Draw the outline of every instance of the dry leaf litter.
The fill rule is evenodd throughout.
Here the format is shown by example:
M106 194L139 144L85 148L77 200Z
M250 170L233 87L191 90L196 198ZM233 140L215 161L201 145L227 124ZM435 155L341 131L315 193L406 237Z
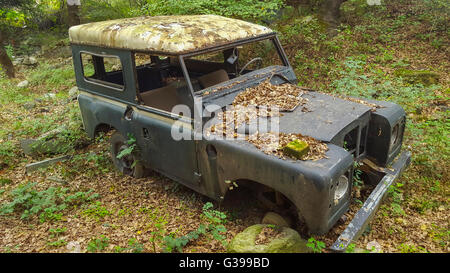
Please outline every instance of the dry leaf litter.
M297 86L290 84L272 85L268 79L257 86L248 88L236 96L230 108L223 112L219 112L216 118L221 122L213 125L209 128L209 132L225 136L238 137L237 128L243 124L259 118L266 118L279 116L281 111L291 111L298 106L307 104L308 99L301 96L308 91ZM302 140L308 143L310 150L301 160L318 160L326 157L325 154L328 149L326 144L311 137L299 134L273 133L275 132L262 133L256 132L254 135L246 136L246 140L265 153L274 155L284 159L287 159L281 148L295 139Z

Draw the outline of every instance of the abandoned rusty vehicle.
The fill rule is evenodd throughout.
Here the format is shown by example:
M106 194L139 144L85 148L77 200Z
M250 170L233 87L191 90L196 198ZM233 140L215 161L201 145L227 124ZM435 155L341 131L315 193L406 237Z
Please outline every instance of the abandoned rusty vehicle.
M326 234L349 209L355 169L361 171L364 182L373 185L373 191L331 248L336 251L342 251L362 233L380 205L389 187L410 163L410 152L401 150L406 117L403 109L394 103L333 96L297 86L297 79L275 32L264 26L214 15L193 15L189 16L163 16L130 18L90 23L71 27L69 33L77 85L80 91L78 99L85 130L90 138L102 131L115 130L110 140L112 156L115 166L123 173L142 178L150 168L214 200L223 200L232 185L248 186L269 211L262 222L283 225L303 222L312 234ZM235 135L244 134L244 138L231 138L207 137L204 128L207 123L218 128L221 121L214 112L245 105L255 105L258 113L255 118L263 120L277 119L275 129L253 126L250 114L234 127L229 128ZM276 132L279 136L280 147L267 140ZM182 132L185 137L178 139L173 137L174 132ZM304 152L295 158L295 147L300 147ZM283 153L292 148L294 153ZM278 105L279 113L272 111ZM260 136L251 140L252 135Z

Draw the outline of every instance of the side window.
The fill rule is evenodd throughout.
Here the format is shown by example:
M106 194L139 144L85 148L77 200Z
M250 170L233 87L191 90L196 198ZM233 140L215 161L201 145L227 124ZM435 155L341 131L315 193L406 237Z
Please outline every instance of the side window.
M188 87L183 74L179 65L174 57L161 56L139 53L135 53L135 59L137 79L140 100L143 105L169 112L171 112L174 106L183 104L189 93Z
M98 55L85 52L81 52L80 54L83 70L83 75L86 80L93 83L105 85L114 89L122 91L124 90L124 80L121 62L119 56L102 55Z
M220 63L220 64L224 63L224 56L222 51L218 51L218 52L207 53L205 54L194 56L188 59L189 60L195 60L212 63Z
M135 60L138 84L140 93L148 92L148 91L156 89L161 88L170 84L175 81L184 81L184 77L181 72L181 70L177 68L172 65L169 57L152 55L141 53L135 53Z

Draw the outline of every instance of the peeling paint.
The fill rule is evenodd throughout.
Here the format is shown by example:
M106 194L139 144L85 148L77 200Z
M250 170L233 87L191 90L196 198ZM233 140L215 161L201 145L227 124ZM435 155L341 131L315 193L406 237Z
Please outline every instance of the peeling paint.
M97 46L104 47L121 48L140 51L151 51L169 54L178 54L191 52L244 39L256 37L274 32L266 27L235 19L214 15L187 15L185 16L163 16L128 18L92 23L74 26L69 29L69 36L71 43Z

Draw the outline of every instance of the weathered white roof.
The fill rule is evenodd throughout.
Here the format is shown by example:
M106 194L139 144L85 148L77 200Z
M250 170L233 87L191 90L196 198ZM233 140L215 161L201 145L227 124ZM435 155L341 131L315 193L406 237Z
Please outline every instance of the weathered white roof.
M152 51L175 55L194 51L248 38L256 37L262 35L274 32L266 27L236 19L232 19L215 15L187 15L185 16L163 16L128 18L92 23L74 26L69 29L69 36L72 43L98 46L102 47L123 48L139 51Z

